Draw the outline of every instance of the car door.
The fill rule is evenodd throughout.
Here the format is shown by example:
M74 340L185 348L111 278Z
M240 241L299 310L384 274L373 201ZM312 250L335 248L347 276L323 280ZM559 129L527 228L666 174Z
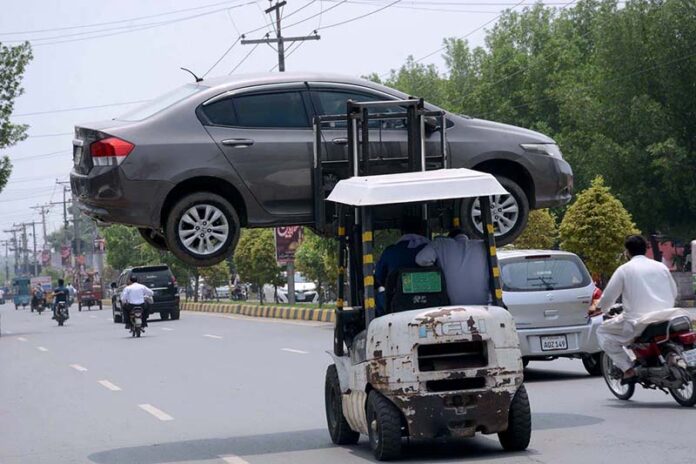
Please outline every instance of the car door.
M206 128L257 201L267 212L284 217L291 222L293 218L308 217L312 214L311 165L313 154L313 136L308 108L309 104L304 83L290 85L262 86L224 95L205 103L200 109L204 116Z
M503 298L515 320L517 327L521 329L528 328L562 327L583 325L587 323L587 312L590 305L594 287L588 272L580 259L573 255L540 254L513 258L501 258L500 263L503 288Z

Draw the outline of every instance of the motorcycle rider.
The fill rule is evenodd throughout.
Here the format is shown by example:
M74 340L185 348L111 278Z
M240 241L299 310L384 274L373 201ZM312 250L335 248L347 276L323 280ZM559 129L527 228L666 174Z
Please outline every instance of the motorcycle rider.
M646 257L647 241L640 235L631 235L625 241L625 253L629 261L618 268L609 281L599 302L590 309L590 316L606 313L621 295L622 299L623 313L603 323L597 330L598 344L623 373L623 382L630 382L636 375L632 362L624 348L637 336L635 326L638 319L652 312L673 308L677 294L677 286L669 270L664 264Z
M56 319L56 313L58 302L62 301L66 303L66 310L67 308L67 304L69 292L67 288L64 285L64 279L58 279L58 286L53 290L54 295L53 304L53 319Z
M130 275L130 282L132 283L125 287L121 295L121 301L123 305L123 311L124 315L125 327L128 331L131 327L130 314L130 310L132 306L139 306L143 308L143 317L142 328L147 327L147 322L149 310L148 306L146 302L146 297L152 297L154 293L151 289L139 283L136 275Z
M38 308L39 306L44 304L44 292L41 286L37 284L32 290L32 300L31 304L32 308Z

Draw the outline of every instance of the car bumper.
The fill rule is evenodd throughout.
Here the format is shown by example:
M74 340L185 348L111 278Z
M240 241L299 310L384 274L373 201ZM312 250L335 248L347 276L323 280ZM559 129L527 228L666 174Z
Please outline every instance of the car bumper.
M71 190L77 199L78 208L85 214L100 222L126 224L141 227L160 228L160 210L167 192L171 187L170 183L162 181L139 181L128 179L119 167L93 167L88 174L82 174L73 170L70 175Z
M544 155L534 155L535 172L540 174L534 178L535 190L535 197L533 207L537 209L547 208L561 206L569 203L572 197L574 182L572 168L565 160Z
M597 328L601 325L602 321L601 317L594 317L586 325L578 326L556 327L547 328L527 329L518 329L518 335L522 357L527 358L568 357L575 357L599 352L601 349L597 340ZM567 340L568 348L563 350L542 350L541 345L541 336L565 335Z

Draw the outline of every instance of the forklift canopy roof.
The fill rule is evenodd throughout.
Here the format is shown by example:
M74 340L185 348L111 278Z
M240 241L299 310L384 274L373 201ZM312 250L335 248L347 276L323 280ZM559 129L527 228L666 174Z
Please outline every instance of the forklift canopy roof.
M334 202L352 206L367 206L464 198L508 194L493 175L473 170L461 168L459 169L444 169L429 171L355 177L339 181L327 199Z

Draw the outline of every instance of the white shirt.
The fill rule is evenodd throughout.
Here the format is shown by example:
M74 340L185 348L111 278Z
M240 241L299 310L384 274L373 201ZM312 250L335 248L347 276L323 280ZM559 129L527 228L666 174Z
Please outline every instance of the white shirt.
M621 295L622 297L624 319L635 320L648 313L666 309L673 308L677 294L677 286L668 268L663 264L639 254L618 268L610 279L598 304L597 305L606 313Z
M144 304L146 296L152 297L154 292L147 287L139 283L135 282L127 286L123 291L121 295L121 302L133 305L140 305Z

